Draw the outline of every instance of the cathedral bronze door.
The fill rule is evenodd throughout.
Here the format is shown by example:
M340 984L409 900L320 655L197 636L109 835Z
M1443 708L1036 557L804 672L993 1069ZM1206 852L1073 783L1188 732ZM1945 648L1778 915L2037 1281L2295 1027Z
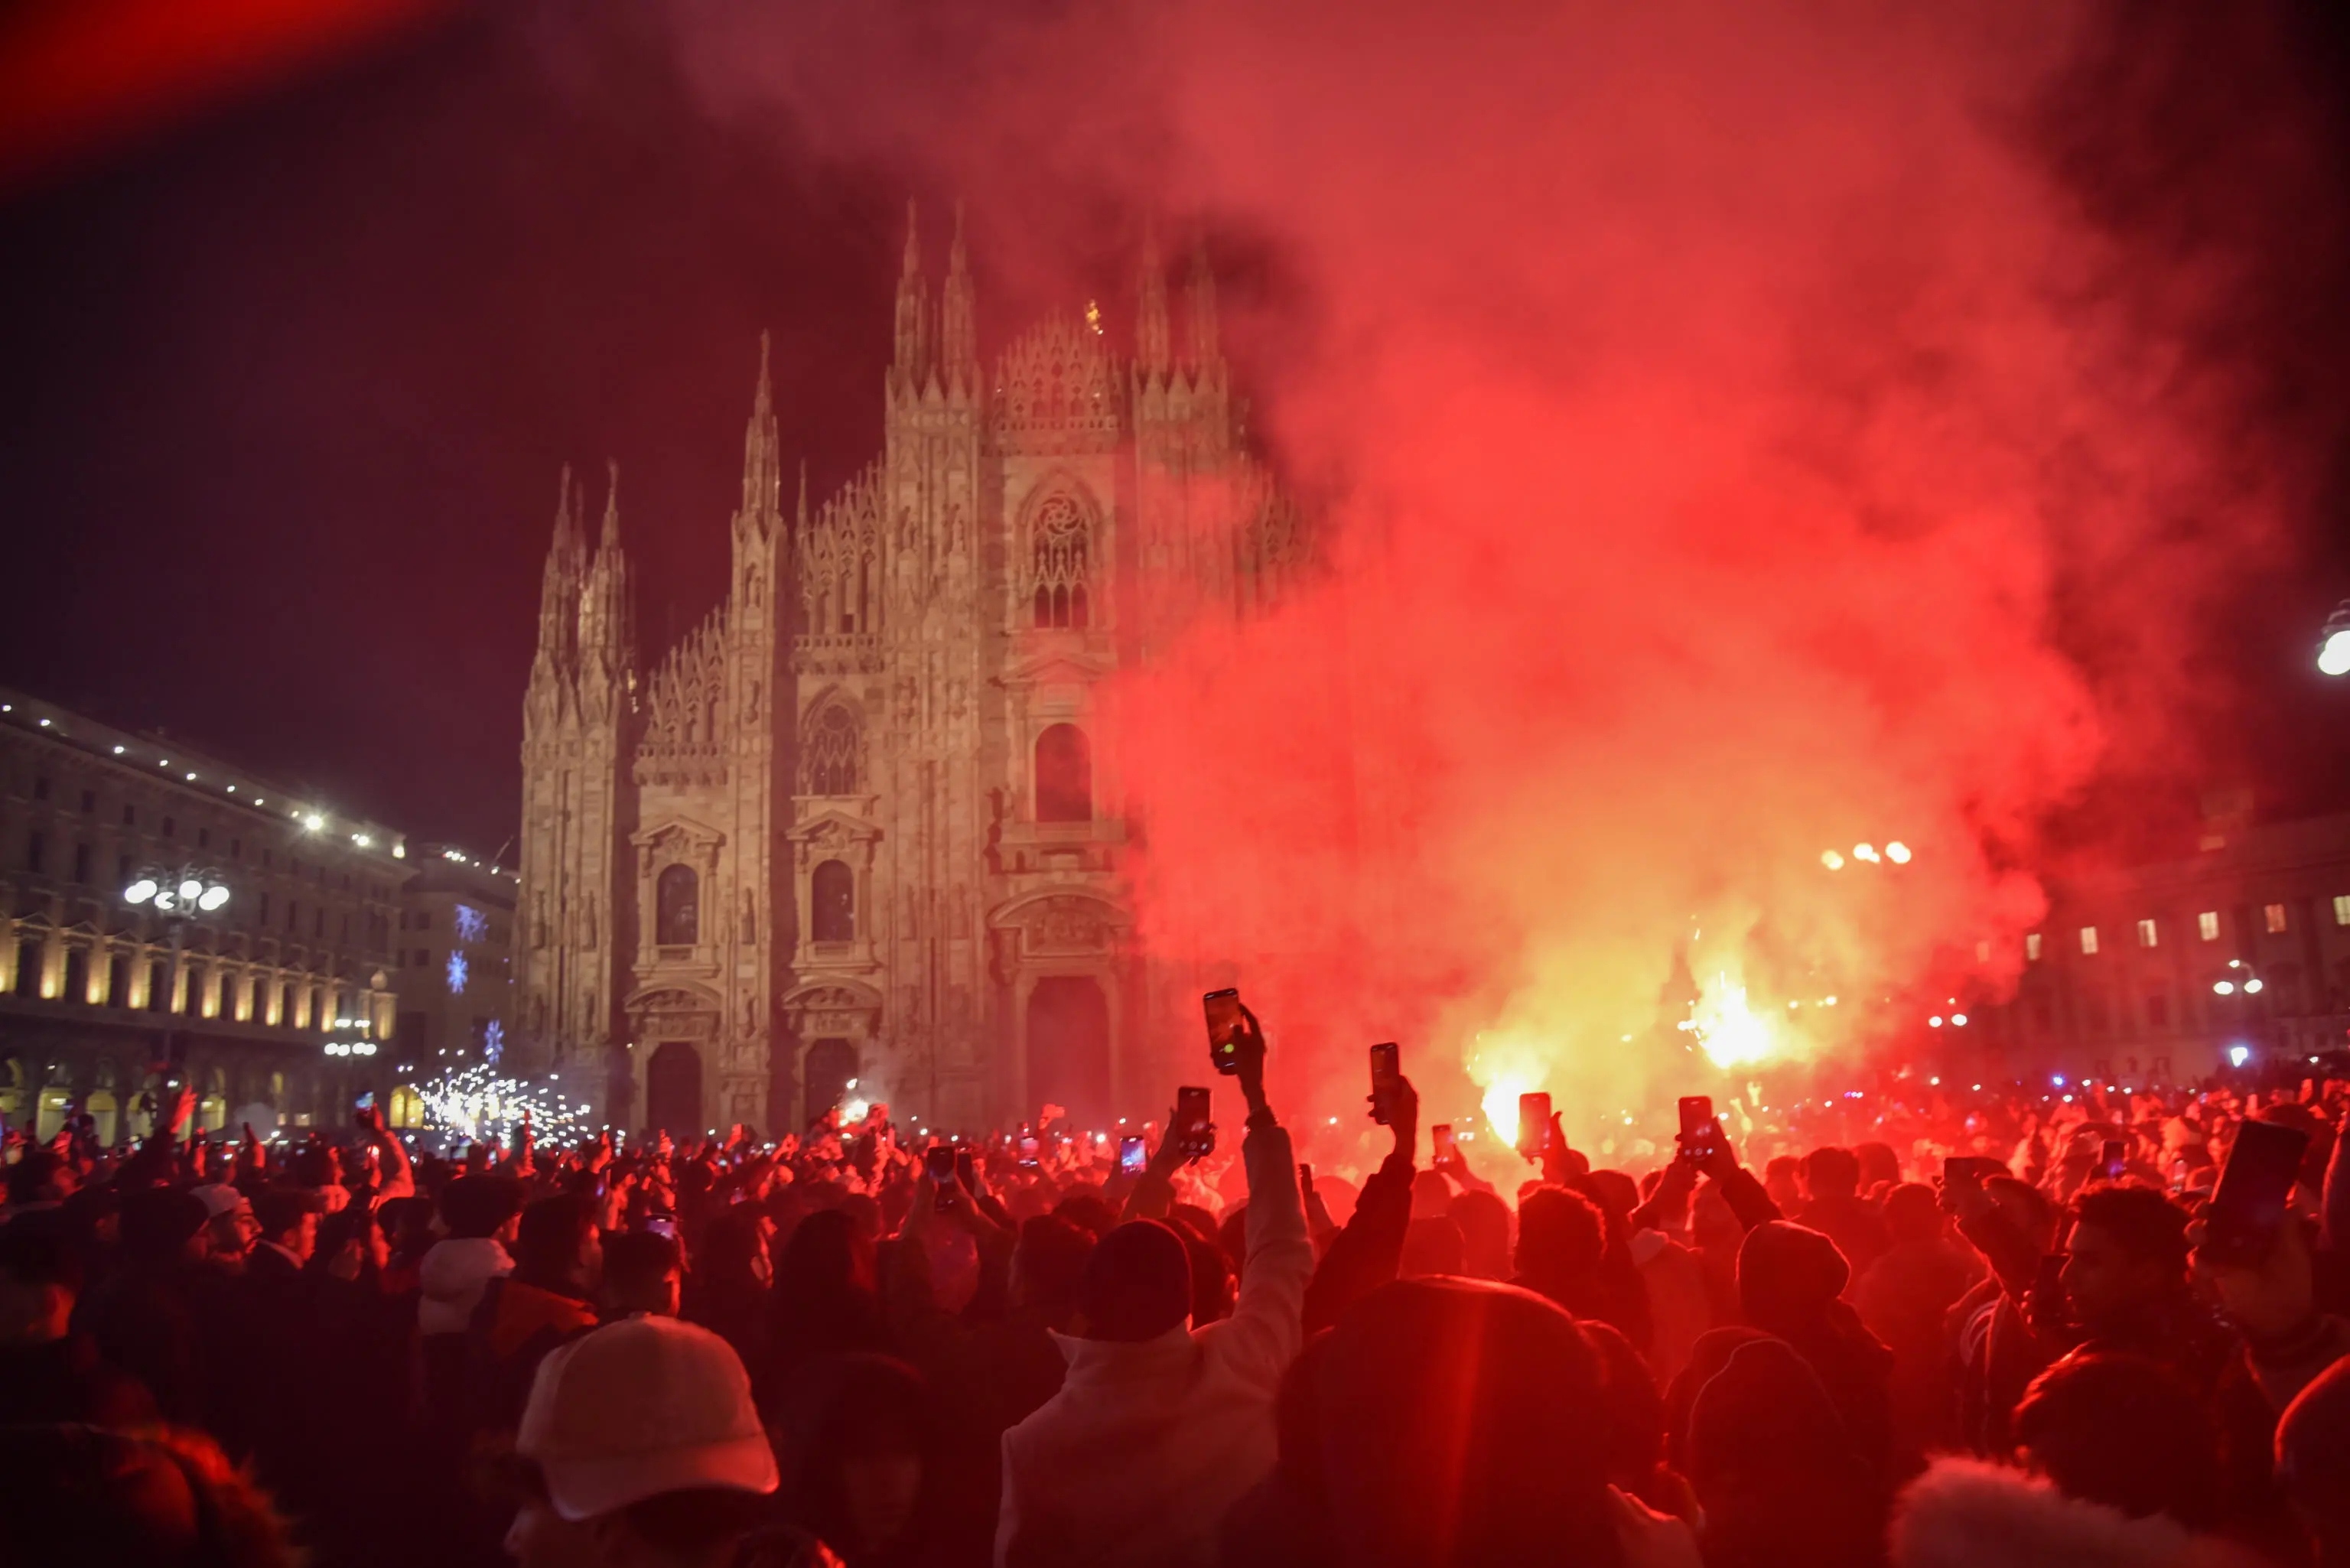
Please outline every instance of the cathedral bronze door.
M702 1063L695 1046L684 1042L666 1042L652 1053L646 1070L646 1124L681 1139L706 1129L702 1112Z
M846 1038L825 1038L816 1040L806 1053L805 1071L806 1107L804 1125L812 1124L827 1111L841 1106L849 1096L849 1086L859 1075L858 1058L853 1044Z
M1080 1129L1107 1127L1114 1119L1110 1101L1110 1028L1108 1002L1098 981L1090 976L1047 976L1035 981L1026 1010L1026 1053L1028 1104L1019 1108L1024 1120L1048 1103L1064 1107Z

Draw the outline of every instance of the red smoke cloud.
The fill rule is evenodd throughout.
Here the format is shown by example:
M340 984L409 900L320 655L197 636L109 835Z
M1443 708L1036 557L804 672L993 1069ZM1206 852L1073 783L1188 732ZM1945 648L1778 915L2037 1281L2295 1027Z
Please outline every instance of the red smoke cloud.
M2097 223L2047 157L2052 102L2075 112L2094 13L2049 5L1201 4L1149 16L1116 9L964 36L903 11L883 26L847 10L787 38L694 30L695 58L730 90L780 85L806 124L844 151L908 156L967 194L1021 276L1050 275L1060 232L1041 216L1088 189L1191 213L1268 255L1306 313L1227 307L1259 429L1318 519L1328 563L1315 586L1237 631L1209 622L1124 693L1128 772L1146 822L1145 935L1170 955L1225 961L1338 1106L1357 1098L1363 1042L1401 1037L1440 1115L1462 1108L1465 1080L1552 1089L1581 1116L1645 1104L1703 1076L1660 1001L1681 958L1714 1005L1742 986L1778 1054L1846 1047L1906 1022L1866 1004L1922 985L2002 984L2040 909L2041 824L2108 770L2185 770L2200 703L2196 632L2211 597L2282 546L2300 470L2246 423L2237 362L2208 341L2214 312L2237 285L2225 249L2141 251ZM1825 867L1822 852L1899 839L1909 864ZM1197 1024L1180 1009L1168 1037L1189 1061Z

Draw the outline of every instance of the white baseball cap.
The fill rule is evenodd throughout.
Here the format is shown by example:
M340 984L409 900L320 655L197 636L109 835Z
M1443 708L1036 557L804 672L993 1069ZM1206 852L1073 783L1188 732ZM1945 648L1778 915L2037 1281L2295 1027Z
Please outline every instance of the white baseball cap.
M719 1488L764 1495L776 1490L781 1478L753 1401L748 1374L733 1348L716 1334L670 1317L639 1316L606 1325L556 1348L540 1364L517 1435L516 1452L537 1464L553 1510L564 1519L578 1522L670 1491Z
M208 1219L217 1219L243 1209L250 1210L249 1199L239 1189L225 1183L201 1184L189 1189L192 1194L204 1203Z

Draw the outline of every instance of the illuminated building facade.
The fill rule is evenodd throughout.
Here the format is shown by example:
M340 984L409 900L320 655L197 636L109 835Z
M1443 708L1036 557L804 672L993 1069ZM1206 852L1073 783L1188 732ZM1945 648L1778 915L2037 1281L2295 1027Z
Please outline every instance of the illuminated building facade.
M2208 820L2194 856L2052 886L2050 912L2026 941L2017 995L1982 1018L1988 1036L2015 1063L2101 1082L2171 1083L2199 1078L2230 1064L2248 1066L2350 1049L2350 815L2258 825L2241 809Z
M107 1141L148 1131L148 1096L167 1064L197 1085L201 1123L212 1131L312 1126L342 1116L360 1089L390 1085L389 1040L397 1010L392 972L400 886L410 873L399 835L164 738L123 731L20 692L0 689L0 1116L47 1137L78 1106ZM229 890L225 905L185 916L125 901L124 890L142 871L201 867ZM375 1055L328 1055L328 1043L364 1038L379 1045Z
M640 659L614 481L592 551L567 475L545 572L536 658L525 699L515 1034L533 1065L600 1067L613 1120L684 1128L794 1125L847 1099L886 1098L916 1124L1017 1120L1050 1101L1092 1119L1164 1091L1137 1022L1191 978L1147 973L1133 951L1128 817L1107 678L1160 647L1179 601L1246 613L1305 564L1297 514L1241 449L1205 263L1190 272L1184 352L1176 352L1163 267L1148 244L1138 280L1131 358L1112 349L1096 308L1034 326L983 369L973 286L958 231L935 303L910 220L880 454L828 499L788 493L764 352L749 423L727 597L671 649Z
M417 843L409 847L410 874L400 886L392 969L400 1002L395 1034L400 1063L413 1067L415 1077L429 1078L444 1069L478 1063L503 1065L511 1020L511 965L517 875L455 846Z

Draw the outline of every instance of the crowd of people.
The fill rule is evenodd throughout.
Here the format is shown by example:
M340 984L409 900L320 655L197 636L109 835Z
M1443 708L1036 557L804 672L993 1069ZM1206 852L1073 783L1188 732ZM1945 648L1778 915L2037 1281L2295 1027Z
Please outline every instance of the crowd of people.
M1984 1568L2010 1564L2350 1563L2350 1165L2337 1147L2350 1080L1834 1106L1840 1140L1803 1145L1790 1121L1701 1120L1645 1160L1577 1149L1556 1121L1508 1172L1427 1140L1408 1077L1378 1096L1385 1158L1357 1182L1305 1168L1264 1087L1264 1039L1250 1017L1232 1053L1246 1122L1218 1148L1170 1132L1134 1171L1093 1136L948 1143L892 1130L885 1112L788 1137L507 1144L420 1157L364 1111L348 1137L283 1146L189 1137L186 1099L135 1149L12 1138L0 1228L0 1560L136 1564L745 1568L984 1564L1591 1564L1606 1568ZM2262 1225L2220 1228L2211 1190L2254 1123L2298 1134L2300 1165Z

